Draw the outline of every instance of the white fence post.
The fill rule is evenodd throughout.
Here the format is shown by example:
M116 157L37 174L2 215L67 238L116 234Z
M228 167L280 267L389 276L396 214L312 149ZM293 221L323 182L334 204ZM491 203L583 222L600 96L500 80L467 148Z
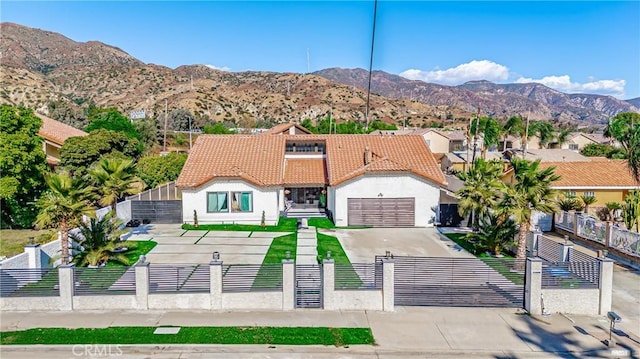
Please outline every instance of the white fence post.
M42 267L42 255L41 257L42 251L39 244L30 244L24 246L24 251L28 257L28 269L38 269Z
M323 301L323 309L332 310L340 309L336 307L335 294L335 264L333 259L328 258L323 260L323 274L322 281L323 291L322 295Z
M567 243L568 237L569 236L565 236L565 241L564 243L560 243L559 252L559 262L565 262L570 261L570 251L573 250L574 245L571 243Z
M599 290L600 294L599 301L599 315L605 315L611 310L612 300L613 270L614 261L608 258L596 258L599 262Z
M70 311L73 310L73 306L74 284L75 286L74 277L74 269L75 269L73 264L68 264L66 265L61 265L58 267L59 281L59 293L61 300L61 310L66 310Z
M210 285L211 307L212 310L218 310L222 309L223 274L222 267L223 262L219 260L214 259L209 263L210 269Z
M143 260L140 260L135 266L136 297L137 309L148 309L148 300L150 283L149 282L149 275L150 263Z
M383 292L383 311L394 311L395 309L394 305L395 295L394 285L395 265L393 258L383 258L382 260L383 282L382 286Z
M293 310L295 307L295 264L294 260L290 259L283 259L282 262L282 278L283 282L282 287L283 293L283 297L282 310Z
M526 275L524 305L524 309L533 315L538 315L542 314L542 259L529 257L526 260Z

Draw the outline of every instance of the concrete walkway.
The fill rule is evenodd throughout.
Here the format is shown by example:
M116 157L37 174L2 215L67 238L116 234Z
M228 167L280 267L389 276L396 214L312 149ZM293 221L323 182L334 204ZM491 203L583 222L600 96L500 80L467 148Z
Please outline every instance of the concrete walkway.
M316 231L315 227L308 227L308 229L298 229L297 236L296 264L317 264L317 240Z
M583 357L590 356L627 358L629 353L640 349L640 338L621 331L613 333L618 345L613 353L602 341L608 338L608 322L606 318L596 317L554 315L547 317L533 318L515 309L477 308L397 307L395 312L367 312L363 311L341 312L313 310L299 310L288 312L239 312L171 311L119 312L92 311L67 313L63 312L2 312L0 329L4 331L43 327L58 327L75 328L121 326L265 326L298 327L318 326L329 327L371 327L377 345L355 345L348 348L339 348L319 346L215 345L138 345L121 347L126 357L199 358L237 357L244 358L336 358L386 358L427 357L532 358ZM71 346L39 346L2 346L2 358L26 358L45 355L48 359L70 357Z

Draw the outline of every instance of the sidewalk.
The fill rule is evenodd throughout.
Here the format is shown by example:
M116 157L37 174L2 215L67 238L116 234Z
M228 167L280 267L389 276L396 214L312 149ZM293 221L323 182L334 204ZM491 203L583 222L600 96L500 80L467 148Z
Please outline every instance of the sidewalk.
M549 358L562 356L581 357L596 355L600 357L631 357L627 355L614 355L602 342L608 335L609 324L606 318L554 315L535 319L516 309L484 308L397 307L396 312L338 312L314 310L299 310L288 312L209 312L177 311L119 312L93 311L67 313L63 312L3 312L0 318L2 331L18 330L42 327L64 327L68 328L122 326L276 326L370 327L377 342L375 346L353 346L349 348L314 346L297 347L287 346L268 347L264 345L241 346L209 345L176 345L159 347L150 345L129 346L123 350L136 354L165 352L161 357L184 357L175 353L191 353L185 357L211 358L215 354L246 353L238 357L258 357L262 354L268 357L291 357L295 353L294 357L334 358L337 354L341 357L375 358L382 357L408 357L429 355L433 357L488 357ZM29 353L47 351L47 357L69 357L69 346L2 346L2 358L27 358ZM619 353L640 348L640 338L617 331L614 335Z

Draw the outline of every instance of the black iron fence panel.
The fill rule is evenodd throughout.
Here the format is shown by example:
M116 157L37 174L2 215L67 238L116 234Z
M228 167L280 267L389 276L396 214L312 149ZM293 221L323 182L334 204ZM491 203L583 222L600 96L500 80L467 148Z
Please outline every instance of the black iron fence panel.
M419 306L450 306L473 307L522 307L524 303L525 259L501 258L454 258L394 256L395 267L394 284L396 305ZM381 263L383 256L377 256L375 261Z
M155 265L151 264L149 267L149 293L175 292L210 292L210 269L208 265Z
M136 290L135 267L115 266L113 267L90 268L84 267L74 268L74 294L79 296L88 295L135 295Z
M323 299L322 286L322 266L313 264L295 264L295 290L294 295L296 308L322 308Z
M58 270L54 268L49 268L45 269L0 269L0 297L29 297L52 296L59 296L59 281Z
M581 262L548 262L544 261L542 265L542 289L586 289L599 287L599 264L597 261Z
M283 277L281 264L264 264L260 265L246 264L240 265L223 265L223 292L241 292L264 291L282 291L282 285Z
M334 266L334 274L335 290L371 290L382 289L382 264L378 263L362 263L340 264L336 263Z

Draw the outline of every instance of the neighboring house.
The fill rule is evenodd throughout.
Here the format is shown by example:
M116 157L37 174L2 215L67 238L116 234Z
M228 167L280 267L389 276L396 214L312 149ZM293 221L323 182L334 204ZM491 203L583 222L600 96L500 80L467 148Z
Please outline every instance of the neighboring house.
M594 144L598 143L595 139L587 134L580 132L573 132L567 137L567 141L563 143L559 143L555 142L550 144L550 148L561 149L567 149L575 151L579 151L589 144Z
M506 139L506 149L505 146L505 139L501 138L497 147L499 151L500 150L518 149L522 149L525 144L520 136L515 136L509 135ZM539 142L539 138L535 135L531 135L526 142L526 149L539 149L540 147Z
M377 130L372 132L371 135L378 135L382 134L389 135L417 135L422 136L433 153L439 153L441 154L458 151L466 151L467 147L467 140L465 132L460 130L452 131L448 131L431 128L421 129L383 130ZM482 149L483 141L482 134L478 134L478 139L477 146L478 150ZM471 149L473 144L471 142Z
M561 177L559 180L553 183L552 188L560 191L566 195L568 194L578 196L595 196L596 202L590 206L596 207L603 206L608 202L615 202L622 203L630 190L636 189L640 189L640 184L636 182L628 169L626 160L611 160L599 158L595 160L587 162L547 162L541 163L541 168L555 167L555 173Z
M46 154L46 158L48 163L53 166L57 165L60 161L60 149L66 140L71 137L84 136L89 135L85 132L63 123L52 119L40 114L36 113L34 114L41 119L43 123L38 133L38 135L44 139L43 145L43 149Z
M531 149L524 152L517 150L511 150L505 151L504 156L505 160L509 161L513 158L524 158L531 161L538 160L542 163L557 162L565 162L569 163L576 162L591 162L595 159L592 157L586 157L575 151L566 149ZM510 184L514 182L513 171L509 166L505 171L502 178L503 182Z
M182 191L184 223L193 223L193 211L197 211L199 223L260 223L263 215L267 224L275 224L281 215L293 208L326 209L338 226L361 225L392 227L433 225L436 219L441 187L447 185L444 176L427 145L421 136L357 135L309 135L295 136L201 135L197 140L176 183Z
M266 135L298 135L311 134L311 131L295 123L283 123L285 124L280 124L273 127L265 131L261 132L261 134Z
M463 152L449 153L445 154L440 162L442 171L446 173L463 172L467 171L467 166L471 166L474 158L473 155L473 151L469 152ZM485 153L485 160L499 160L504 161L503 153L498 151L489 151ZM476 155L475 158L482 158L482 154L480 151L476 151Z

